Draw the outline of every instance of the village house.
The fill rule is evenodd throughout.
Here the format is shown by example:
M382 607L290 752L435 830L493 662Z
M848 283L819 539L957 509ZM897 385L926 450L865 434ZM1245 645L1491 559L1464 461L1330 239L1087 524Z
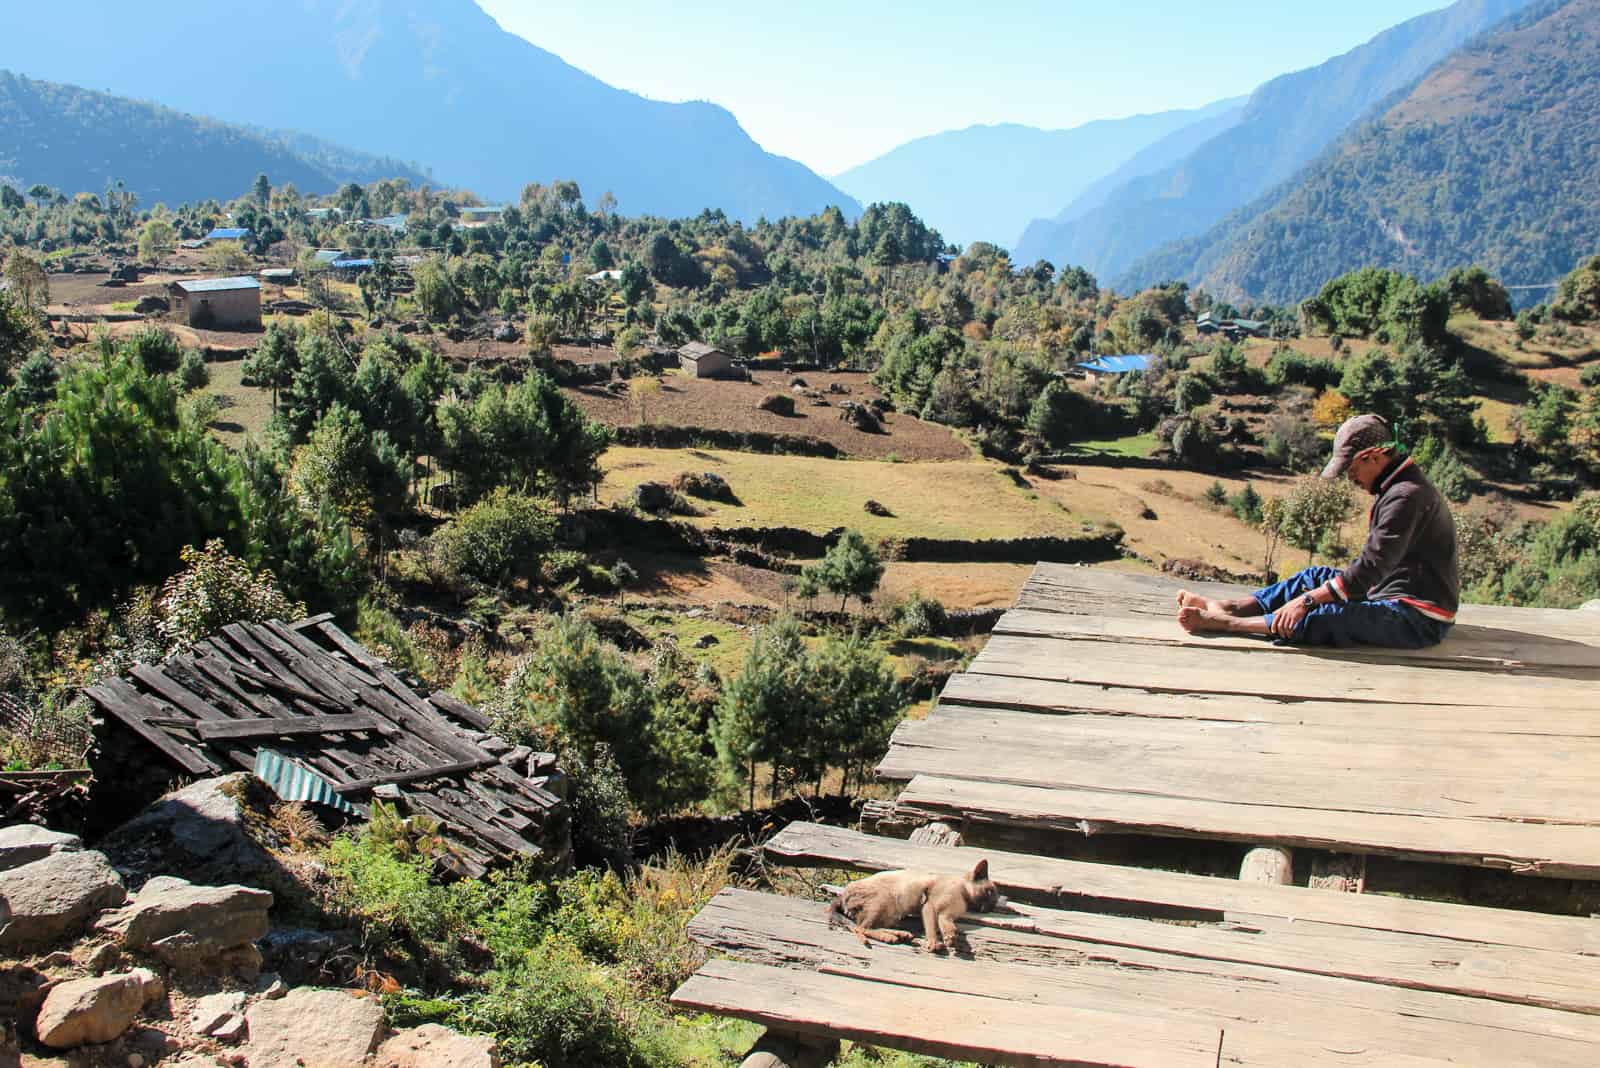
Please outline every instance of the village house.
M240 276L226 278L178 281L167 286L173 316L184 324L206 328L231 329L259 329L262 325L260 301L260 283L253 277Z
M1134 355L1116 355L1102 356L1076 364L1074 368L1092 381L1114 377L1135 372L1146 372L1156 365L1157 357L1152 354L1138 354Z
M204 237L208 241L234 241L243 242L249 240L252 236L252 231L247 228L214 228Z
M505 210L504 206L475 206L459 208L459 214L461 222L466 225L484 225L500 220Z
M685 344L677 350L682 370L695 378L712 378L725 377L731 373L733 366L731 356L719 349L698 341Z

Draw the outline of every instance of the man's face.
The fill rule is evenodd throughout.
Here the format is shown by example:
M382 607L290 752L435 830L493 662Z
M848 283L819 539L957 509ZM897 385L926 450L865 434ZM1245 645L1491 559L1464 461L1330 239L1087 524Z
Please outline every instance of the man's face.
M1353 482L1370 493L1373 489L1386 464L1387 457L1383 446L1373 446L1356 453L1346 470L1347 477Z

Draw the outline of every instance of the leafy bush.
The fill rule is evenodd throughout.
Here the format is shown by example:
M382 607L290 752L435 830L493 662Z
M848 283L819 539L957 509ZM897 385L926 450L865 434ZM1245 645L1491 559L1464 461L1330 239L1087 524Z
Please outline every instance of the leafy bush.
M13 389L19 401L26 406L35 407L45 404L54 399L60 374L55 360L46 352L38 351L24 361L18 369Z
M225 625L237 622L259 623L271 619L291 621L306 616L305 605L292 602L281 593L274 576L267 572L252 573L245 561L229 554L221 540L208 541L203 551L187 545L179 552L184 569L166 582L159 604L160 613L159 632L170 647L186 647L218 632Z
M1419 443L1413 453L1414 459L1445 498L1454 503L1463 503L1469 499L1476 485L1476 480L1456 450L1443 437L1429 436Z
M541 560L553 543L557 521L545 503L503 488L463 511L432 536L432 547L440 569L449 580L459 583L474 583L504 589L517 579L538 576Z
M1343 479L1326 480L1315 476L1300 479L1287 496L1273 499L1263 506L1262 526L1269 538L1267 570L1270 570L1276 544L1280 541L1307 551L1309 566L1317 552L1338 530L1349 517L1354 505L1352 484Z
M1266 430L1264 451L1268 460L1282 467L1295 471L1307 471L1318 465L1326 447L1311 421L1300 415L1280 414L1273 417Z
M176 335L164 328L146 325L130 335L122 344L123 350L140 365L146 374L154 375L171 373L178 370L185 353Z
M1223 507L1229 498L1226 489L1219 481L1215 481L1202 493L1202 498L1206 504L1212 507Z
M1312 357L1291 348L1281 348L1274 352L1267 365L1266 371L1268 382L1275 387L1290 385L1302 385L1311 387L1320 391L1335 385L1340 380L1341 372L1337 364L1329 359Z
M919 590L913 590L896 608L894 615L894 626L901 636L911 638L937 635L943 632L948 622L946 608L936 599L923 596Z
M1251 484L1247 483L1239 492L1228 497L1226 503L1235 516L1244 522L1254 526L1262 523L1264 504L1263 499Z
M802 573L808 589L829 591L841 597L841 612L852 594L864 601L869 599L878 586L884 572L884 566L878 555L859 532L847 529L836 544L830 548L822 560L805 568Z

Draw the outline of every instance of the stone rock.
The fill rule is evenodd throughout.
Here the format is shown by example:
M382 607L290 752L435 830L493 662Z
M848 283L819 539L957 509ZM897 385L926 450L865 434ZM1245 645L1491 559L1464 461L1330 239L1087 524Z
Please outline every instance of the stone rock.
M256 992L267 999L275 999L282 998L288 992L288 987L276 973L268 973L260 976L256 985Z
M280 974L289 986L345 981L353 977L353 961L360 957L351 953L358 940L353 933L339 931L329 932L298 928L278 927L260 941L265 966Z
M376 1000L337 990L297 988L280 1000L256 1002L246 1014L250 1038L247 1052L250 1068L300 1068L314 1064L318 1068L364 1068L385 1029L383 1010Z
M134 311L139 314L152 314L165 313L170 310L170 305L167 299L153 294L147 294L139 299L134 306Z
M121 954L120 948L115 942L102 942L89 948L83 957L84 969L96 974L102 974L113 969L120 962ZM84 946L79 946L79 952L84 953Z
M36 1024L36 1032L41 1043L56 1049L66 1049L89 1043L108 1042L122 1035L145 1005L165 996L164 983L152 972L141 968L125 973L62 982L50 990L40 1011Z
M220 1041L230 1043L237 1042L244 1038L247 1030L247 1022L245 1016L241 1013L235 1013L228 1016L206 1033Z
M492 1037L463 1035L438 1024L427 1024L398 1033L382 1044L374 1061L374 1068L498 1068L500 1063Z
M671 502L672 490L663 482L647 481L636 485L633 495L633 504L643 512L656 512L667 508Z
M215 1058L201 1053L189 1053L174 1061L163 1062L162 1068L223 1068L222 1063Z
M202 997L196 1002L191 1015L191 1028L200 1034L213 1035L219 1027L232 1017L243 1012L245 1005L245 994L236 991L218 993Z
M295 883L252 834L251 825L265 826L265 819L253 820L249 817L267 815L274 800L264 784L247 773L202 780L166 795L101 841L99 846L136 886L143 877L158 875L178 876L198 884L238 883L291 893Z
M1600 612L1600 598L1586 602L1580 606L1580 610L1587 611Z
M0 934L0 956L15 955L23 951L47 947L64 938L76 936L98 910L121 904L127 897L123 881L102 853L91 851L54 853L0 874L0 896L8 902L13 918Z
M269 930L267 914L274 898L269 892L235 884L224 886L196 886L182 879L164 876L149 880L128 905L102 917L96 929L119 937L127 949L152 953L178 968L244 964L259 969L261 957L252 944Z
M82 842L77 836L32 825L19 825L0 829L0 871L10 870L59 852L74 852L82 849Z
M520 335L515 326L509 323L502 323L495 331L493 336L495 341L504 343L517 341Z

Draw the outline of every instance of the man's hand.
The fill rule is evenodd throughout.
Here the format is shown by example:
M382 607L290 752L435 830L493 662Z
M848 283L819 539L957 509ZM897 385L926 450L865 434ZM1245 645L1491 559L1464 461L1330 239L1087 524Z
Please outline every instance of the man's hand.
M1275 637L1287 640L1291 638L1303 620L1310 612L1303 597L1296 598L1274 613L1271 630Z

